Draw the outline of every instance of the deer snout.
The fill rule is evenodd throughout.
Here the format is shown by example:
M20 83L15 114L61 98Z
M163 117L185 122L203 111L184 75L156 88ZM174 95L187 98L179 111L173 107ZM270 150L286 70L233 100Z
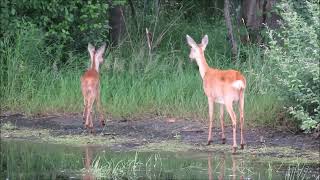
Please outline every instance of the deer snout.
M192 52L189 54L189 58L191 62L193 62L195 58Z

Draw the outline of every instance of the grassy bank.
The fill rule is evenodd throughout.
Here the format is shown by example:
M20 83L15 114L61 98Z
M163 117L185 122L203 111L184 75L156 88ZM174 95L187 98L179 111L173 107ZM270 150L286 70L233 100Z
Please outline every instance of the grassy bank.
M265 62L262 52L255 47L241 46L239 56L236 63L231 61L229 48L225 37L226 31L220 22L213 26L206 24L199 20L200 27L194 29L193 24L172 22L158 26L155 30L155 42L159 42L150 56L143 33L135 37L131 34L116 48L109 50L106 54L105 61L100 70L101 76L101 91L102 101L105 113L114 116L122 116L129 117L150 114L170 116L188 117L203 119L207 117L207 101L202 89L202 82L196 64L190 62L188 57L189 49L185 41L185 35L190 33L198 42L204 33L209 35L209 44L205 52L209 66L225 69L233 68L243 72L247 78L248 86L246 93L246 101L245 110L247 122L254 124L272 123L280 108L275 94L268 85L272 76L272 68ZM80 90L80 77L87 67L89 60L85 46L82 52L64 52L62 47L54 44L50 46L45 46L45 37L42 31L31 25L26 25L10 37L5 37L2 44L1 67L7 67L1 69L1 85L3 110L24 112L29 114L42 113L54 113L61 112L66 113L82 111L82 96ZM67 58L62 58L67 54Z

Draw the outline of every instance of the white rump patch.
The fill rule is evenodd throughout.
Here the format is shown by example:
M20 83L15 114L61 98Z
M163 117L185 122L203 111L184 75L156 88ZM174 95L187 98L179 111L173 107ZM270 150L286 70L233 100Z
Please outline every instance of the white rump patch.
M244 81L238 80L237 80L233 82L231 86L239 90L242 89L246 88L245 87L244 83L242 82Z

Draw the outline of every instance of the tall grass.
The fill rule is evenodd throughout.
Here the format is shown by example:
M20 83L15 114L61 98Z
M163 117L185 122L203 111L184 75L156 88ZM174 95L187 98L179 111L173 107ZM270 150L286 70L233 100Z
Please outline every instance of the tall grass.
M186 21L181 22L174 18L167 23L159 21L154 31L154 42L157 42L150 56L145 40L144 33L135 33L130 32L126 39L117 47L106 53L105 61L100 70L101 76L101 94L104 111L111 116L124 116L129 117L150 114L167 116L190 117L200 120L207 118L207 101L202 88L202 82L196 64L190 62L188 57L189 49L185 41L185 35L189 34L199 41L205 33L209 35L209 44L205 52L209 66L225 69L233 68L242 71L247 78L248 86L246 93L246 103L245 108L246 120L252 124L272 123L280 106L275 95L268 85L273 70L264 59L263 53L257 47L241 47L241 56L239 56L238 63L233 63L230 58L230 51L225 37L226 31L222 21L212 25L199 20L197 27ZM76 112L81 112L83 102L80 90L80 77L87 67L89 56L84 47L84 52L70 52L66 62L61 63L61 48L56 44L45 45L45 38L40 30L33 26L28 24L10 37L5 37L2 44L3 55L1 59L1 67L7 67L1 69L1 90L4 95L0 98L4 108L2 110L21 111L31 114L37 113Z

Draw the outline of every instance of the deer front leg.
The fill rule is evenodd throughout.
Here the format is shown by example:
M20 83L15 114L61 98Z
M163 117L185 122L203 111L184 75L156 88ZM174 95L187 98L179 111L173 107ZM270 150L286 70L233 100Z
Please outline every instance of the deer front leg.
M209 145L213 142L212 139L212 135L213 119L214 104L214 100L212 98L208 98L209 114L209 125L208 134L208 138L207 145Z
M224 106L222 103L220 106L220 116L221 130L221 134L222 132L221 136L222 140L222 144L225 144L226 142L225 134L224 125Z
M241 139L240 141L241 149L244 149L245 144L243 132L244 130L244 92L243 89L240 93L239 107L240 117L240 131Z

